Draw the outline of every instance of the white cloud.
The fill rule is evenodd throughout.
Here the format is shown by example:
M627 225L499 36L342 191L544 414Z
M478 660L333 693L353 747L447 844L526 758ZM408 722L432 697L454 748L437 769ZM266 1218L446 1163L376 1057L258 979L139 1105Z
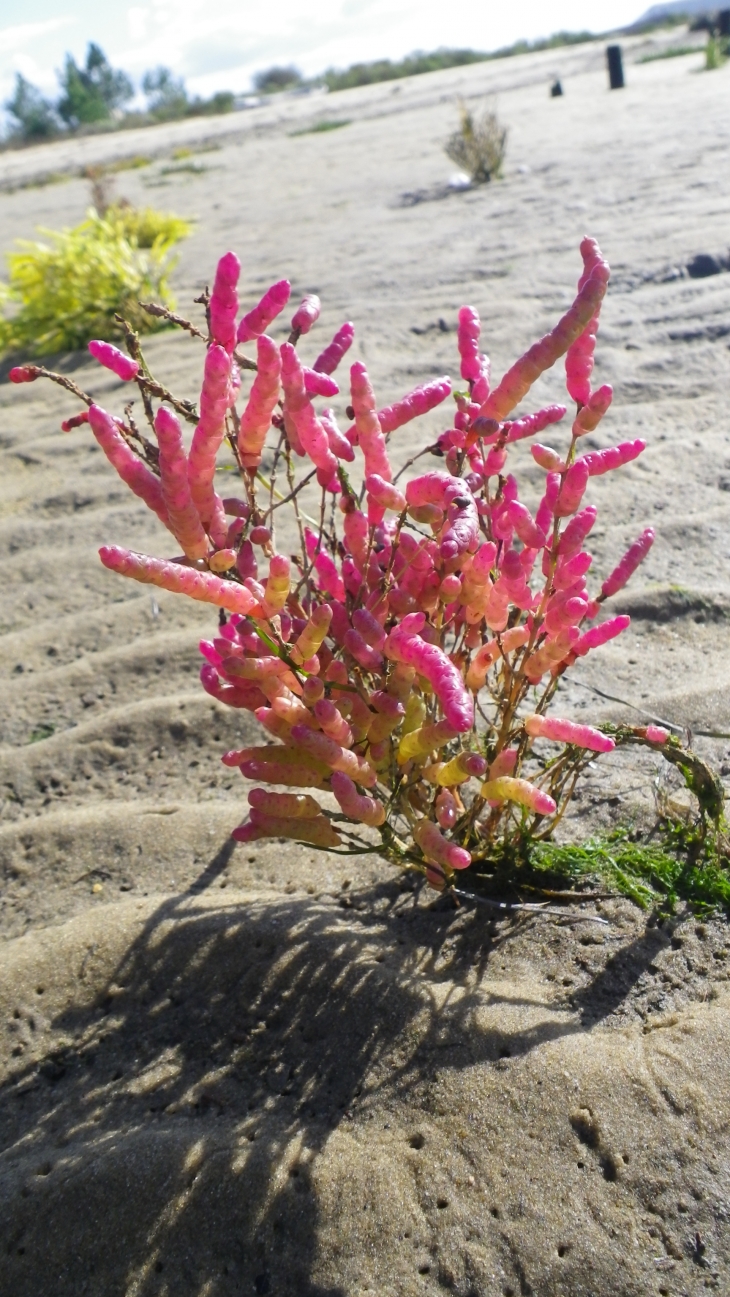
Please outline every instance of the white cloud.
M36 41L41 37L75 22L74 16L67 15L62 17L34 23L26 23L0 29L0 49L6 55L15 51L32 42Z
M133 7L127 10L127 18L130 37L133 41L141 41L146 39L148 27L149 11L146 9L138 7Z

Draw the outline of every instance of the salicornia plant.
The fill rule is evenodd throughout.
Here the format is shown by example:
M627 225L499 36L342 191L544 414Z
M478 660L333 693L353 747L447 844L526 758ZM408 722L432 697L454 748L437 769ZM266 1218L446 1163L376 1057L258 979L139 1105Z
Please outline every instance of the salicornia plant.
M611 404L611 387L590 387L598 319L610 272L594 240L584 239L578 295L562 319L490 389L489 362L479 351L480 317L469 305L459 311L460 390L441 377L380 410L364 364L351 365L347 429L341 430L331 408L318 408L340 392L333 374L353 341L354 327L346 322L309 366L296 350L318 320L319 300L305 296L281 345L266 332L289 301L290 285L281 280L239 321L237 287L240 265L233 252L221 258L207 303L208 334L173 316L169 317L207 342L199 407L174 396L150 374L131 328L126 331L131 357L102 341L90 343L91 354L124 381L137 383L155 442L137 429L128 406L123 417L108 414L64 377L27 364L10 373L16 383L48 375L76 393L89 407L63 426L86 422L116 471L175 537L182 555L166 561L110 545L99 550L102 563L114 572L215 605L221 610L218 635L203 644L202 686L221 703L253 712L262 729L262 742L223 755L223 762L262 786L250 790L248 819L233 833L240 842L276 836L344 852L376 850L391 862L420 871L437 890L454 884L455 872L522 841L547 837L563 814L583 766L621 741L657 747L691 776L695 760L659 727L602 729L547 715L560 678L575 662L627 629L627 615L600 619L604 602L623 587L653 544L654 532L646 528L596 592L586 588L592 560L585 547L597 513L584 499L589 479L634 460L645 448L640 439L580 455L581 437L596 428ZM531 454L546 475L543 495L533 517L506 462L514 445L565 419L563 404L513 416L537 378L564 355L568 394L576 406L568 446L561 452L532 441ZM451 424L430 448L444 466L398 483L391 467L387 442L404 424L444 403L451 393L454 403ZM241 485L238 497L221 499L215 481L217 455L225 444L234 455ZM277 545L278 509L290 511L294 554ZM187 452L178 415L195 426ZM237 348L256 342L255 362ZM717 813L711 779L707 812Z

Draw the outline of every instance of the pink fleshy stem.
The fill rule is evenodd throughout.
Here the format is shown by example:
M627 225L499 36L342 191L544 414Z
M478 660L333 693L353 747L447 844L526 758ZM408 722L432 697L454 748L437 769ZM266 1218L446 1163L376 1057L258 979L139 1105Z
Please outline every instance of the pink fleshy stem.
M615 741L593 727L564 719L533 714L527 717L524 723L525 732L533 738L542 738L573 745L596 752L605 753L612 751L615 747Z
M340 771L333 771L330 780L332 791L343 813L353 820L377 828L385 822L385 809L381 802L374 798L357 792L356 785L348 775Z
M253 309L243 317L238 326L237 335L237 342L241 344L245 343L264 333L270 325L288 303L291 291L290 283L286 280L281 280L271 286Z
M352 748L354 740L353 731L335 704L330 699L320 698L313 706L314 715L324 734L344 748Z
M288 787L314 788L323 790L327 788L326 779L330 772L323 767L320 773L302 764L297 766L283 765L255 760L243 761L239 768L242 775L248 779Z
M290 560L284 555L273 555L270 561L269 573L266 583L262 609L264 616L268 619L280 612L284 608L290 589Z
M566 414L566 407L562 405L552 405L539 411L522 417L504 426L502 435L505 437L506 445L538 434L547 427L559 422Z
M617 566L603 584L601 590L600 599L604 600L613 596L625 586L630 578L646 557L655 539L655 533L653 528L646 528L624 555Z
M351 366L351 400L359 443L365 460L365 475L375 474L388 483L392 481L392 472L386 448L385 438L376 412L374 395L365 366L360 361ZM384 507L376 504L371 498L368 510L368 518L371 525L376 525L382 521L385 513Z
M411 759L424 756L434 751L438 752L444 745L458 736L458 731L447 721L442 721L428 724L410 732L401 739L398 751L398 762L402 764Z
M565 368L566 372L566 387L572 399L582 405L587 404L590 396L590 380L594 364L594 356L598 326L598 318L594 317L588 324L582 333L571 346L566 354Z
M321 424L325 431L332 454L338 459L347 462L353 462L355 458L353 447L338 425L333 410L328 408L322 411L319 417Z
M236 322L238 303L237 285L240 273L240 263L238 257L232 252L227 252L218 262L209 306L211 333L214 342L225 348L229 355L233 352L236 342Z
M316 759L331 769L347 774L354 782L366 787L373 787L376 782L376 775L369 763L349 749L344 748L324 734L309 729L302 725L295 725L292 729L292 738L295 743Z
M257 338L257 371L246 406L241 417L237 440L239 456L242 466L252 471L259 467L264 444L279 396L281 361L278 347L265 333Z
M110 343L100 340L91 340L88 344L88 349L90 353L101 365L110 370L123 381L127 382L133 380L139 372L140 368L139 364Z
M256 600L246 588L207 572L203 572L171 562L135 553L116 546L105 546L100 548L99 553L102 563L108 569L142 582L177 593L185 594L194 599L246 615L253 613L258 606Z
M332 374L336 369L353 342L355 332L354 325L350 322L345 322L336 333L332 340L316 359L312 368L323 374Z
M619 615L587 630L572 647L572 652L578 656L583 656L593 649L600 647L628 629L631 618L627 615Z
M581 461L588 465L589 477L597 476L622 466L638 457L646 447L646 443L640 439L619 444L596 452L589 452L581 457Z
M589 474L589 469L585 461L579 459L569 467L562 479L561 487L555 510L555 517L560 518L567 517L575 514L579 507L587 485Z
M318 479L322 486L337 474L337 461L330 448L327 433L316 415L305 387L303 370L293 345L285 342L281 348L281 376L285 402L284 406L285 414L293 426L303 451L308 454L318 471Z
M231 359L223 346L213 344L206 353L200 403L200 418L194 433L188 460L188 474L191 496L204 526L209 530L214 522L216 533L214 539L216 544L225 544L227 529L223 507L213 488L217 453L225 433L225 418L228 406L228 385L231 369Z
M461 361L460 374L463 379L473 384L486 377L486 390L481 399L485 399L488 394L489 364L487 357L479 353L478 345L481 329L479 315L475 308L465 305L460 308L458 316L457 345Z
M445 376L416 388L400 400L378 411L378 418L382 432L388 434L396 430L408 422L427 413L445 400L449 395L452 389L451 379Z
M314 819L296 819L256 814L252 812L249 821L234 829L231 835L236 841L251 842L270 837L285 838L297 841L302 841L321 848L330 848L338 846L341 842L341 838L328 819L321 815Z
M304 366L303 371L305 389L308 395L329 398L339 395L339 387L335 380L326 374Z
M435 782L441 787L454 787L464 783L472 777L483 777L487 769L487 762L480 754L472 752L462 752L447 762L440 765L435 772ZM427 770L423 775L427 777Z
M458 817L458 804L453 794L447 789L443 789L436 798L435 807L437 821L441 829L450 830L454 827Z
M511 501L507 507L507 511L511 522L518 537L527 548L541 549L546 543L546 535L534 522L527 508L518 501Z
M166 407L160 406L156 413L154 423L159 449L160 484L169 519L169 525L188 558L195 560L205 558L208 553L208 541L196 508L192 500L188 479L188 462L184 447L179 421Z
M382 670L384 660L381 652L369 646L361 634L356 629L352 628L345 633L343 644L345 648L364 670L372 674L377 674Z
M246 763L252 761L283 769L305 766L319 775L330 774L327 764L314 757L308 752L298 747L278 744L248 746L238 750L231 750L225 753L221 759L224 765L230 768L241 767Z
M483 784L480 791L483 798L491 802L513 801L540 815L552 815L556 810L556 803L550 796L525 779L502 775L495 779L491 779Z
M412 831L413 838L429 862L456 870L468 868L471 863L471 857L470 853L456 844L448 841L433 822L422 818L415 826Z
M291 321L291 328L293 340L308 333L316 323L320 315L321 305L319 297L314 294L309 294L303 298Z
M613 391L611 385L604 385L592 394L587 402L579 412L573 424L572 431L575 438L595 429L611 405Z
M564 472L567 466L565 462L556 451L549 447L538 443L530 447L531 453L536 463L546 471L559 474Z
M465 686L463 678L458 669L438 646L428 643L415 633L404 632L404 628L410 619L406 617L395 630L391 632L386 643L386 650L393 659L414 667L418 673L428 680L441 704L445 719L461 733L471 729L474 721L474 707L472 698ZM418 618L424 614L415 614Z
M258 812L264 815L295 819L312 819L322 815L322 808L316 800L308 795L282 794L269 792L263 789L252 789L248 795L249 805Z
M200 677L203 687L208 694L224 704L234 708L254 711L265 702L265 698L258 686L250 682L241 682L236 685L223 683L214 667L206 664L200 669Z
M603 260L595 265L590 277L580 290L573 304L552 331L531 347L509 370L481 407L480 417L504 420L524 398L537 378L565 353L597 313L606 291L610 270Z
M127 486L154 512L165 526L172 530L159 479L143 464L128 446L111 416L99 406L93 404L89 409L89 422L95 437L108 459Z
M453 486L456 480L452 475L438 470L432 470L409 481L406 486L405 495L408 506L437 505L444 508L446 490ZM469 491L464 483L464 489Z
M301 664L317 653L327 634L332 620L332 608L328 603L318 605L314 608L307 623L290 650L290 656L294 662Z
M385 508L399 513L406 509L406 498L399 489L383 479L378 474L372 473L366 476L365 481L366 491L377 503Z
M588 506L573 516L570 520L560 538L558 550L561 559L567 559L572 557L580 551L586 538L594 525L598 513L594 506Z

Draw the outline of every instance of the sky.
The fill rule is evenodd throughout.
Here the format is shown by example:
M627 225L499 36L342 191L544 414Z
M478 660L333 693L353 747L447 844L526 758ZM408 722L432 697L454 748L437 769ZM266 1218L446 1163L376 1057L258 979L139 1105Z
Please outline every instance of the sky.
M67 50L80 62L91 39L101 46L114 66L123 68L138 87L144 70L164 64L184 79L191 93L206 95L225 88L240 94L249 90L253 73L275 64L294 64L306 75L381 57L398 58L415 50L430 50L443 46L492 50L520 38L534 39L563 29L604 31L630 23L646 9L640 0L509 0L402 0L218 0L140 0L133 4L91 0L0 0L0 105L9 97L18 71L53 99L57 93L56 69L61 67Z

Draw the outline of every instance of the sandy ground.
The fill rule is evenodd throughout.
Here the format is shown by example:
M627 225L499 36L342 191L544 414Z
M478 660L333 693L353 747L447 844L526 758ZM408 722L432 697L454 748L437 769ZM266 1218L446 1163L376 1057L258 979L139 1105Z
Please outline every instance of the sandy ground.
M659 926L624 901L596 901L576 927L545 919L493 924L483 913L443 911L371 858L351 862L273 843L234 848L227 835L243 815L245 787L218 763L220 751L252 733L250 719L217 707L198 687L196 638L212 629L209 612L114 579L99 566L95 548L109 540L164 554L165 536L118 483L85 432L59 433L70 403L48 387L14 389L0 382L0 545L3 555L0 777L3 948L0 952L1 1295L11 1297L214 1297L251 1293L348 1297L454 1292L466 1297L728 1292L730 1005L726 993L727 928L684 915ZM157 161L118 177L120 193L197 218L173 279L185 308L228 246L240 253L245 303L282 274L324 300L321 336L351 317L382 403L429 376L455 371L455 311L466 300L479 307L496 373L548 326L572 297L582 233L595 234L615 269L600 335L598 377L615 385L615 404L592 444L643 435L649 446L641 461L590 487L601 512L592 548L602 576L641 527L654 524L658 542L622 604L635 615L630 635L579 666L562 706L580 717L660 717L693 731L695 746L730 774L730 662L726 653L730 579L730 427L725 406L730 367L730 274L692 280L684 269L698 253L727 256L730 143L727 71L700 75L698 56L630 66L627 90L608 94L600 49L587 47L267 108L219 121L0 156L0 248L36 227L79 221L89 198L83 180L28 187L33 178L142 150ZM450 193L442 143L455 121L455 95L492 94L511 133L505 181L475 192ZM571 832L649 814L660 758L608 760L591 772ZM153 366L180 392L195 395L201 359L188 339L160 334L146 347ZM77 356L62 365L105 403L120 398L118 387ZM393 448L404 461L441 426L436 416ZM326 134L294 134L322 116L351 123ZM558 375L538 384L538 400L559 397ZM529 501L541 479L522 453ZM551 102L546 86L559 73L567 93ZM180 145L208 150L173 160Z

